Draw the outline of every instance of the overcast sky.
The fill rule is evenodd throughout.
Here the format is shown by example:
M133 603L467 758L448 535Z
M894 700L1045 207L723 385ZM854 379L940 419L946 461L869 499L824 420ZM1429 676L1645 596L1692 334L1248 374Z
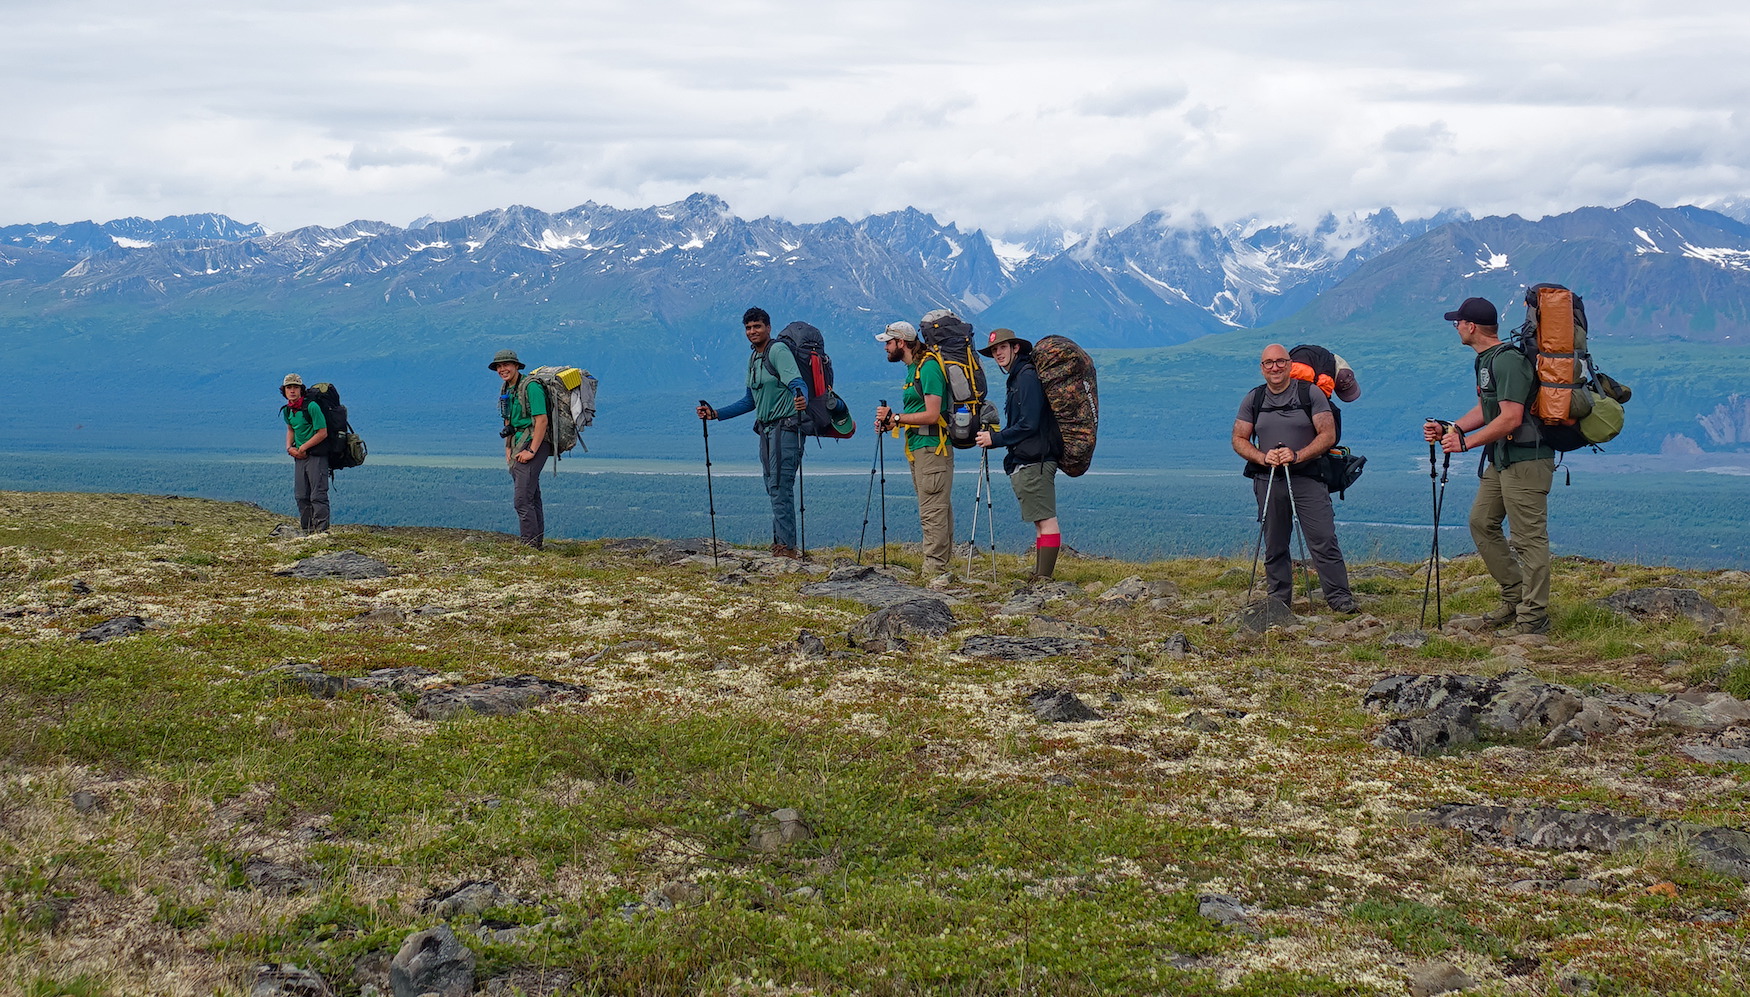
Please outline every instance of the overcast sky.
M801 222L915 206L963 226L1010 234L1047 220L1126 224L1152 208L1216 221L1299 221L1390 206L1412 218L1446 207L1531 217L1639 197L1670 206L1750 194L1750 4L1721 0L1406 3L1402 0L813 0L647 0L643 2L286 0L270 4L178 0L0 0L0 224L218 211L277 230L365 218L404 224L426 213L445 219L518 203L554 212L587 201L637 208L707 190L747 218L770 214Z

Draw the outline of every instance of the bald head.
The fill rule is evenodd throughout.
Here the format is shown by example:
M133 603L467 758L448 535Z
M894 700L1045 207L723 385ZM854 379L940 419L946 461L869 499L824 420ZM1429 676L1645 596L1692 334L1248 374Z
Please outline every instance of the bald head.
M1291 369L1289 351L1280 344L1271 344L1262 351L1260 364L1266 383L1272 391L1280 392L1291 378L1290 373Z

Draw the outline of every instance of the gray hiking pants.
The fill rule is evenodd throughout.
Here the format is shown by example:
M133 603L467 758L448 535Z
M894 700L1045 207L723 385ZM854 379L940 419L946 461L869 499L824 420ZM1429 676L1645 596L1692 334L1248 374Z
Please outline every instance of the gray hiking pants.
M1296 516L1328 605L1343 605L1353 601L1344 560L1335 532L1334 513L1329 490L1305 465L1290 468L1287 478L1292 487L1293 501L1291 505L1282 470L1277 468L1272 486L1264 474L1253 479L1255 496L1264 518L1264 561L1268 596L1291 606L1294 588L1292 557L1290 544L1293 520ZM1267 489L1269 493L1269 508L1264 508Z
M772 515L773 542L792 548L798 548L798 536L795 483L802 458L802 439L791 419L755 426L760 438L760 455L764 484L771 503Z
M300 519L300 528L307 532L319 532L328 530L330 525L329 480L329 462L326 456L313 455L294 459L294 496Z
M538 549L544 546L544 511L540 479L540 475L551 453L551 443L544 441L528 463L520 463L513 460L509 463L509 472L513 482L513 506L519 523L519 536L522 543Z

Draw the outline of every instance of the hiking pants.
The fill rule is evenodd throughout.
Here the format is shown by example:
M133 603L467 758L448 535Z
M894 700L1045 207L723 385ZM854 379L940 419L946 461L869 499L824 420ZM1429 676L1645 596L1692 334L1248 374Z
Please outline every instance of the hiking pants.
M923 543L923 576L929 580L949 570L953 544L953 519L951 499L954 471L953 449L939 455L932 446L911 451L911 473L918 504Z
M1553 480L1554 458L1517 461L1502 469L1491 460L1482 475L1469 517L1470 534L1492 577L1500 584L1503 604L1517 606L1517 623L1538 622L1548 615L1550 587L1550 552L1547 525L1547 499ZM1503 534L1503 518L1510 528L1510 537Z
M536 451L534 456L528 463L509 462L509 471L513 484L513 505L518 520L520 541L539 550L544 544L544 511L540 479L540 474L551 453L551 442L544 441Z
M294 496L300 519L300 528L307 532L319 532L328 530L330 525L329 480L329 462L327 456L312 455L302 458L294 458Z
M1342 605L1353 601L1345 564L1335 532L1334 513L1329 490L1308 465L1290 466L1287 477L1293 491L1292 505L1279 468L1272 487L1266 474L1253 478L1254 490L1259 509L1264 515L1264 562L1268 596L1291 606L1294 589L1292 556L1290 545L1293 521L1296 516L1328 605ZM1264 508L1267 489L1269 493L1269 508Z
M773 542L792 548L798 548L795 483L802 456L802 439L792 419L755 425L760 438L760 456L765 487L771 502L772 514Z

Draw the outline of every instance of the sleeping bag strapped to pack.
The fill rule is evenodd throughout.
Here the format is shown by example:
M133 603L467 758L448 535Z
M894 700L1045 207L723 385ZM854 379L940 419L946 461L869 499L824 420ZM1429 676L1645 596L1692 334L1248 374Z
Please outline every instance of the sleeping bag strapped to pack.
M832 361L825 350L822 332L804 321L792 321L773 338L791 351L807 390L806 409L798 414L798 427L801 435L843 439L854 436L856 426L849 416L848 407L835 393ZM768 354L763 355L765 364L775 378L779 375Z
M956 449L974 448L978 432L1001 425L996 407L990 402L986 376L972 343L973 327L948 310L940 309L925 314L920 321L920 336L926 348L925 355L941 364L949 395L943 399L943 411L939 424L945 431L946 440Z
M1564 452L1608 442L1621 432L1624 420L1622 406L1632 395L1631 389L1597 370L1587 349L1587 322L1582 298L1560 284L1541 283L1528 287L1525 296L1526 320L1509 342L1532 362L1537 385L1526 407L1525 421L1508 437L1517 443L1536 444L1539 440L1557 451Z
M1079 477L1089 469L1097 440L1099 400L1095 367L1091 357L1077 344L1065 336L1047 335L1034 344L1031 355L1048 405L1056 422L1061 442L1060 470L1069 477Z
M1290 350L1291 368L1291 377L1318 387L1330 401L1336 433L1333 447L1342 439L1342 413L1336 402L1337 381L1340 365L1338 357L1329 349L1313 344L1301 344Z
M331 382L318 382L305 391L305 397L316 404L322 410L328 434L320 449L323 456L327 457L330 471L358 466L365 462L369 450L363 440L350 427L348 409L341 403L337 388Z
M528 411L529 384L538 384L545 392L546 408L549 420L549 438L555 458L555 473L559 457L580 443L582 429L592 424L595 412L595 401L598 381L586 370L573 367L544 366L528 370L519 384L524 412Z

